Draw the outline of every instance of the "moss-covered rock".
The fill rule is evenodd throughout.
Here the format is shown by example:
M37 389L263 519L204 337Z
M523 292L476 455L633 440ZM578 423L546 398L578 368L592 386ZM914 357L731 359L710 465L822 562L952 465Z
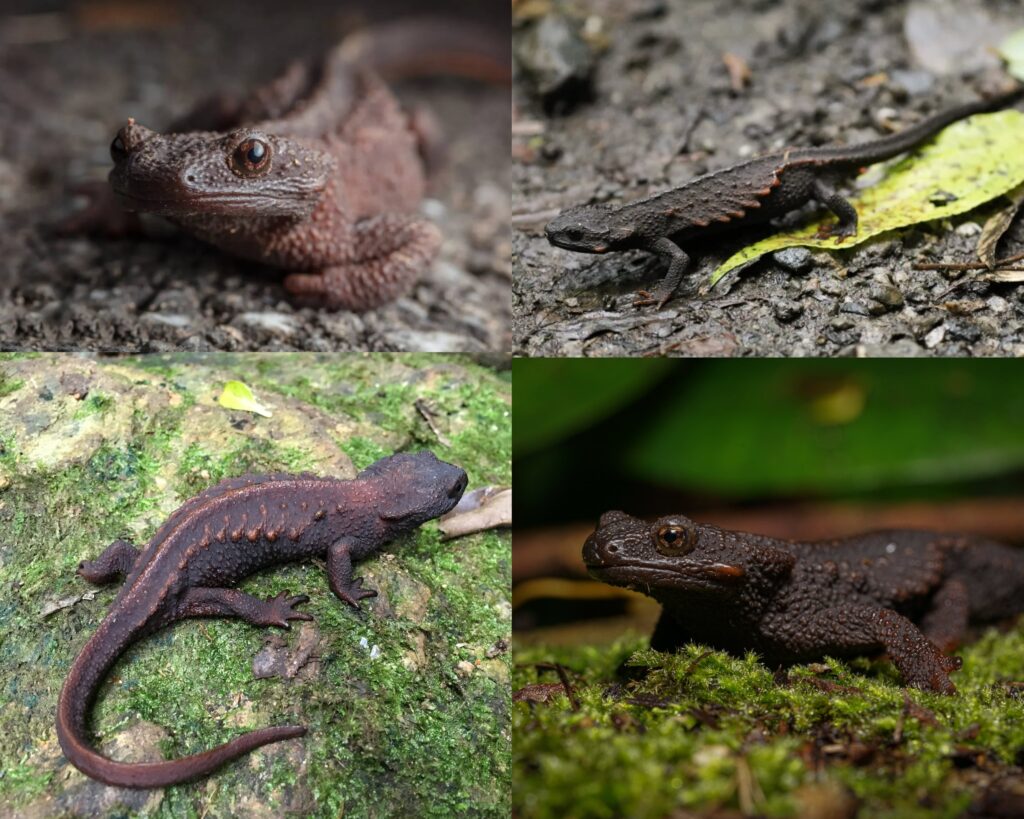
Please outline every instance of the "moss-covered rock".
M508 379L458 356L284 355L138 357L111 360L66 356L9 357L0 362L0 685L0 815L134 815L281 816L508 814L510 787L508 655L489 656L491 647L509 637L510 535L490 532L442 542L434 521L359 566L361 574L382 593L356 613L329 592L322 564L289 564L245 580L240 588L260 597L303 592L316 622L285 632L257 629L235 620L186 620L132 647L110 674L92 714L97 745L126 759L172 758L205 750L256 727L289 722L309 726L307 737L263 748L200 782L151 794L111 789L87 779L63 760L54 732L55 703L67 669L110 605L117 587L93 588L75 576L75 566L121 536L143 544L170 512L190 496L227 476L261 470L311 471L344 478L395 449L428 449L468 470L471 486L510 482L511 389ZM245 382L272 412L271 418L225 409L216 402L223 385L232 378ZM432 424L450 445L442 444L416 403L429 407Z
M752 655L740 660L702 646L689 646L675 655L650 651L643 636L626 636L610 646L555 647L533 646L516 651L514 728L514 808L522 817L660 817L672 815L839 817L960 817L972 803L984 816L986 800L1002 805L1010 788L1021 786L1020 766L1024 747L1024 706L1018 681L1024 678L1024 624L1003 635L993 629L961 651L965 668L953 676L960 693L948 696L901 688L890 663L864 660L803 665L774 673ZM550 665L561 664L573 690L570 698Z

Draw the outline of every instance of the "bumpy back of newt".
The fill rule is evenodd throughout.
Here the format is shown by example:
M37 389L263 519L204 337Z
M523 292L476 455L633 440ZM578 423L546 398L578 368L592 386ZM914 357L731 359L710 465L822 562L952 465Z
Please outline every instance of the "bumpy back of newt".
M181 581L193 586L227 586L266 566L285 561L324 553L330 545L344 539L351 543L351 558L362 559L394 538L452 510L468 485L465 471L426 452L400 453L377 461L352 480L285 474L249 475L228 479L187 502L160 527L135 571L137 576L157 561L173 567L185 562L187 577Z
M616 207L605 204L577 206L565 210L546 225L545 232L550 244L578 252L598 253L640 247L666 235L682 239L742 222L750 223L769 219L806 200L810 177L795 174L797 186L788 184L784 173L785 154L772 154L698 177L682 186Z

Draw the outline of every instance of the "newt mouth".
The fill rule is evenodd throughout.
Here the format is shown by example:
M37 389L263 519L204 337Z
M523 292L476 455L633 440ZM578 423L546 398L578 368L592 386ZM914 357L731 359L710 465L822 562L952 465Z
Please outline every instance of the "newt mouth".
M694 581L712 582L716 584L729 584L742 581L746 572L740 567L724 563L692 564L671 569L663 564L638 563L604 566L587 564L588 572L595 578L615 585L636 587L662 585L669 586L682 585L687 586Z
M112 185L114 192L126 210L164 215L170 215L190 213L204 213L228 215L251 213L270 216L275 215L274 203L291 203L288 199L263 193L258 196L246 194L199 194L191 192L180 196L171 195L158 197L143 195ZM279 215L290 215L290 210Z
M608 246L604 244L596 245L580 245L567 240L562 240L556 237L547 236L549 243L559 248L577 252L596 254L606 254L609 250Z

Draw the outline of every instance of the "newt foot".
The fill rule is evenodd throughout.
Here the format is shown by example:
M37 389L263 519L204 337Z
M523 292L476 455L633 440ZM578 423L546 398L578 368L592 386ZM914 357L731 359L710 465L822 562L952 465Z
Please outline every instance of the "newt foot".
M266 625L279 627L285 629L290 629L289 620L299 620L312 621L313 617L308 613L295 610L295 606L308 602L310 598L304 594L291 597L287 597L287 592L282 592L275 597L266 599L267 607L265 611L267 618Z
M352 580L347 589L340 589L336 591L337 595L356 609L360 609L360 602L362 599L375 597L379 594L376 589L362 588L363 579L360 577Z

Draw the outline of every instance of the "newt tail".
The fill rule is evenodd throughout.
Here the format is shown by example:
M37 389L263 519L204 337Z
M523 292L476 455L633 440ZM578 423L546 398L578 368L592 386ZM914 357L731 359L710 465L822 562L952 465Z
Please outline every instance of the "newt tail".
M86 733L86 721L89 710L106 675L126 647L153 629L150 616L129 624L124 621L132 616L122 610L120 618L106 618L74 661L59 698L56 723L58 739L65 757L83 773L108 785L132 788L157 788L195 780L263 745L303 736L307 729L301 725L278 726L254 730L208 751L173 760L151 763L120 762L107 758L90 745Z
M340 56L354 66L367 67L389 80L406 77L440 75L456 76L501 85L511 82L511 65L510 36L502 36L492 27L456 19L426 16L406 18L387 23L378 23L348 35L339 48Z
M845 164L851 167L865 166L886 160L908 151L937 134L950 124L973 115L1005 107L1024 95L1024 86L1016 86L1012 90L989 97L980 98L939 112L910 127L890 135L864 143L849 145L792 149L789 153L789 158L793 163L808 159L826 163L837 170Z

